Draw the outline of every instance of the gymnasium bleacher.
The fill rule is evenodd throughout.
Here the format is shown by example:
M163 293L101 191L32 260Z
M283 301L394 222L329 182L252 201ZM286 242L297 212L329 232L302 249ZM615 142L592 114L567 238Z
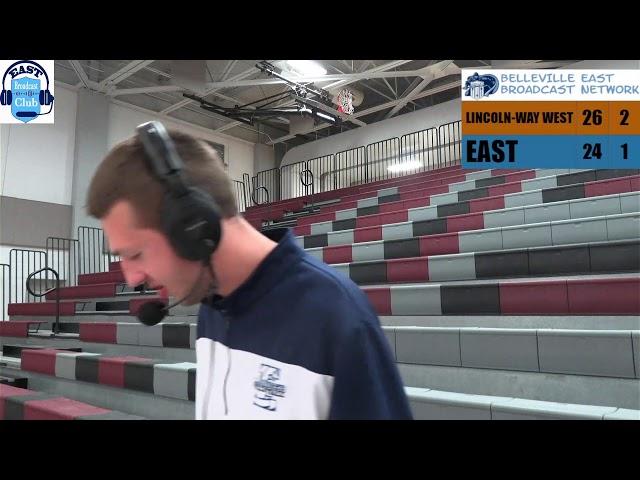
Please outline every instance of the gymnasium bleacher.
M377 312L398 366L416 419L640 419L640 170L470 170L461 168L459 160L424 171L248 207L243 216L257 228L292 227L299 246L360 284ZM138 291L127 287L118 262L109 262L107 271L78 274L72 284L46 294L45 301L10 302L6 321L0 322L0 419L194 419L196 307L176 307L159 326L145 327L135 317L140 305L151 298L169 301L164 291ZM60 297L59 332L52 334L56 319L56 293Z

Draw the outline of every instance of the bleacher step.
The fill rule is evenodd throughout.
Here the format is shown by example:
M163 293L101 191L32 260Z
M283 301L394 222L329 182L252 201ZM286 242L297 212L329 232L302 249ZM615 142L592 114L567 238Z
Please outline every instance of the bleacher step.
M640 420L640 410L626 409L606 406L531 400L519 398L490 395L467 394L424 388L405 387L414 418L418 420L573 420Z
M605 330L615 329L626 330L640 330L640 318L636 315L578 315L574 316L560 315L420 315L413 316L397 315L395 316L379 316L380 321L383 326L449 327L513 328L543 328Z
M18 388L28 388L28 379L23 375L17 374L17 375L6 373L2 374L4 375L0 375L0 384L5 385L9 385Z
M100 407L51 393L9 385L0 385L0 401L3 407L0 411L0 420L143 420L144 417L132 415Z
M3 357L10 357L20 359L23 349L48 349L52 348L51 345L23 344L19 345L17 344L1 343L1 353ZM56 349L74 352L82 352L82 347L56 347Z
M523 398L533 400L608 406L640 410L640 385L638 379L631 379L563 374L514 371L448 366L418 365L397 363L404 386L425 388L471 394L492 395Z

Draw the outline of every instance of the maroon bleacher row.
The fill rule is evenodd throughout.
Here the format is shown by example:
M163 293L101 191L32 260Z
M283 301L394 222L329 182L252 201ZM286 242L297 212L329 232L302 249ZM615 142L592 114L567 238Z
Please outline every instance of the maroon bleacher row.
M28 337L28 330L30 325L36 325L48 323L50 322L46 321L38 321L30 320L28 321L14 320L12 321L0 321L0 337L21 337L25 338Z
M56 301L48 301L37 303L14 303L8 305L8 316L49 315L56 315ZM138 299L129 299L129 315L137 315L141 305L151 300L160 301L167 305L167 297L155 297L148 296ZM72 316L76 314L76 303L83 303L80 301L77 302L69 301L60 302L60 316ZM76 289L79 287L65 287L63 288ZM80 298L76 293L75 298Z
M59 289L60 299L64 299L114 297L116 296L116 287L126 282L122 271L116 271L114 272L105 272L108 277L102 277L103 273L79 275L79 285L72 287L63 287ZM167 290L163 288L158 291L158 296L162 298L167 298ZM52 301L56 299L56 292L49 292L45 298ZM103 279L108 278L109 283L98 283Z
M148 364L150 360L142 357L134 356L124 356L104 357L100 356L97 360L97 375L98 383L121 388L124 387L125 367L126 363L141 363ZM66 352L53 348L44 348L40 349L23 349L21 355L21 370L55 376L56 374L56 368L57 354Z
M118 322L79 322L79 333L78 340L85 342L118 344L117 338ZM27 338L29 335L28 327L31 325L49 323L48 321L38 321L30 320L26 321L20 320L14 320L12 321L4 321L0 322L0 337L8 337Z
M430 206L430 194L426 191L419 192L426 196L416 199L405 198L397 202L384 203L380 205L380 213L356 217L356 229L408 221L408 209L413 208ZM449 218L476 215L480 212L505 208L504 195L523 192L521 182L535 177L535 171L513 174L518 176L517 181L499 185L486 187L490 196L468 200L470 214L447 217ZM627 177L601 180L584 183L585 193L585 198L590 197L640 190L640 174ZM311 235L311 223L327 221L336 221L335 212L328 212L320 215L315 215L316 220L304 225L299 225L293 228L294 235ZM365 230L358 235L358 230L354 230L354 240L356 235L361 236L367 240L355 240L355 242L377 240L382 238L371 238ZM463 218L459 222L466 223Z
M82 302L63 301L70 299L95 298L109 298L116 297L117 286L125 283L125 279L120 262L110 262L109 271L89 274L78 275L78 286L70 287L63 287L59 289L60 301L60 315L65 316L75 315L76 303ZM12 316L43 315L55 315L56 303L56 292L50 292L45 296L46 302L34 303L12 303L8 305L8 315ZM43 322L31 321L27 322L15 321L13 322L0 322L0 334L20 336L27 336L28 325ZM129 311L130 315L136 315L141 305L151 300L157 300L166 304L168 300L168 291L163 288L158 291L157 296L148 296L141 298L129 300ZM5 323L12 323L6 326Z
M321 201L341 197L339 196L363 192L367 188L377 189L380 185L389 186L395 186L413 182L417 179L450 172L463 169L460 164L455 166L447 167L441 169L413 174L400 177L394 180L386 179L355 186L341 188L325 192L318 193L313 197L317 201ZM272 202L268 206L279 207L283 205L297 205L303 202L311 199L311 195L308 195L299 197ZM246 214L254 214L263 211L267 211L268 207L264 205L256 205L247 207ZM478 170L464 169L468 172L473 172Z
M469 209L474 213L447 216L443 217L446 221L447 233L420 237L418 238L440 239L444 235L452 235L458 232L465 231L485 229L483 212L505 208L504 195L496 196L469 200ZM383 225L408 221L408 210L357 217L356 222L356 227L353 231L354 243L359 243L372 241L383 240ZM585 194L584 198L594 197L611 194L632 192L640 190L640 175L616 179L610 179L584 183ZM328 263L342 263L353 260L345 260L337 262L332 258L333 252L329 249L334 249L335 252L346 252L350 245L342 246L324 246L324 252L330 252L328 257L324 253L324 261ZM423 253L421 248L421 255L428 255L428 253ZM446 253L460 253L456 251Z
M430 186L428 182L413 184L398 190L399 200L378 204L379 213L393 212L405 208L412 208L430 205L429 196L447 193L451 193L449 189L450 184L465 181L465 175L441 179L438 186ZM336 220L335 211L357 208L357 203L361 198L350 200L345 197L339 202L323 208L321 213L302 217L297 220L297 228L319 222ZM510 188L522 181L536 178L536 172L531 170L511 172L505 175L505 182L509 182L509 187L501 189L496 187L505 187L507 183L486 187L491 195L511 193Z
M486 282L482 284L460 284L453 286L444 286L432 285L428 288L439 288L441 307L441 314L476 314L480 313L506 315L635 315L640 314L640 278L632 278L543 280L535 281L506 281ZM395 315L402 314L393 310L392 294L400 296L406 293L406 289L394 289L394 287L363 288L378 315ZM488 289L497 290L498 296L497 301L490 311L478 312L477 304L487 305L486 297ZM468 311L459 304L469 305Z
M188 362L169 362L136 356L115 356L85 352L71 353L71 358L67 357L68 351L51 348L34 349L22 348L20 370L33 373L133 390L192 401L195 401L195 364ZM168 383L163 385L162 381L156 383L156 379L163 378L167 379L167 373L169 377Z
M330 208L336 209L353 208L344 205L353 203L354 207L357 200L376 196L379 188L406 187L410 190L415 189L410 185L426 183L435 187L465 180L467 174L478 170L472 169L465 169L463 174L455 174L456 170L461 170L461 166L442 168L435 173L431 171L404 177L400 180L391 181L386 180L370 183L365 185L350 187L318 193L313 196L313 202L320 202L328 200L341 199L338 203L322 208L323 212ZM305 204L311 202L311 195L292 199L275 202L260 206L252 207L245 212L244 217L255 226L259 227L263 221L280 219L285 212L301 210ZM502 175L506 173L514 173L513 169L493 170L492 176ZM439 192L445 194L449 189ZM425 182L425 178L430 179Z
M7 385L0 384L0 420L66 420L89 419L128 419L141 418L106 409L63 397L34 391Z

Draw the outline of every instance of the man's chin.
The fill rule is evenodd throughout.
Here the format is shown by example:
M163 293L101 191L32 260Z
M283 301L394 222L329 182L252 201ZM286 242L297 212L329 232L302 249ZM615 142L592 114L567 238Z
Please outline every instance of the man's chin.
M186 306L192 306L200 303L201 299L195 299L191 297L190 297L186 299L179 305Z
M200 304L202 300L210 294L209 290L206 285L202 285L197 288L192 292L190 292L188 296L181 302L181 305L186 306L191 306L195 305Z

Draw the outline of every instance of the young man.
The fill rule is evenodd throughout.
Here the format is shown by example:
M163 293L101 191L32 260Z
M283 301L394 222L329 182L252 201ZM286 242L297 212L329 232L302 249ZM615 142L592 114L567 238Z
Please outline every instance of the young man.
M99 166L89 188L88 213L101 220L111 248L121 256L123 273L129 286L165 287L170 295L188 306L201 302L198 319L196 402L196 419L234 418L239 419L411 419L410 409L396 365L378 319L366 296L352 281L298 247L288 229L260 233L238 214L230 181L215 151L202 141L179 131L166 132L158 121L138 127L138 134L114 147ZM193 254L188 247L191 238L175 240L195 229L207 228L204 254ZM184 203L185 184L199 190L197 203ZM206 216L193 224L173 218L190 214L192 208ZM165 139L154 147L148 132Z

